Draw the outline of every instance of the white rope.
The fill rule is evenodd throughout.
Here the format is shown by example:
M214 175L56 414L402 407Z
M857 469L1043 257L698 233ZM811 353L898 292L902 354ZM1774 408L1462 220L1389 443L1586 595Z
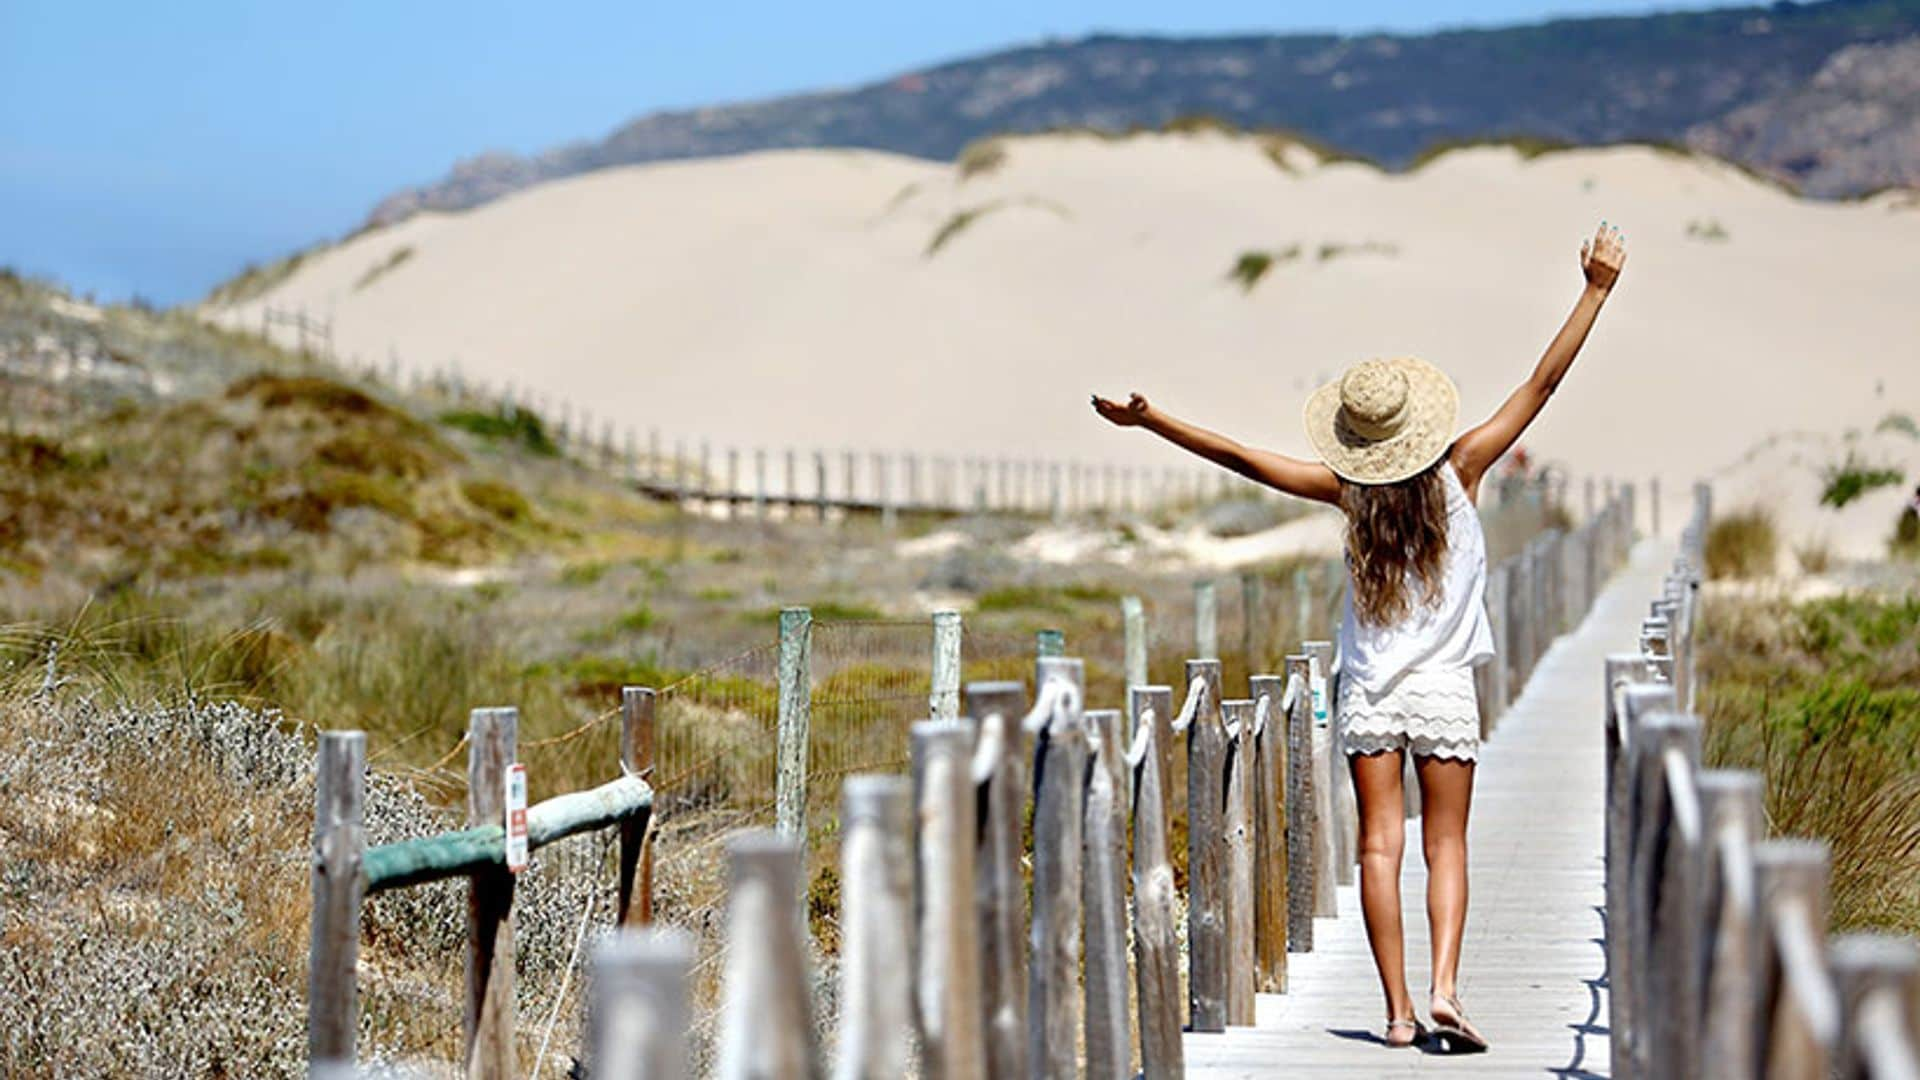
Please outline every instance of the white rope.
M1811 926L1811 914L1799 898L1784 897L1773 906L1771 927L1786 982L1816 1040L1823 1046L1832 1047L1838 1034L1840 1021L1840 1007L1836 993L1825 970L1822 956Z
M1306 692L1305 683L1297 671L1289 675L1283 694L1281 709L1282 714L1290 714L1298 702L1301 694Z
M1046 728L1059 710L1064 707L1070 709L1078 703L1078 693L1072 683L1063 679L1048 680L1041 688L1033 707L1019 725L1027 734L1038 734Z
M1668 794L1676 824L1684 841L1689 845L1697 844L1700 838L1702 813L1693 781L1691 764L1679 748L1669 746L1662 755Z
M1263 693L1256 699L1253 712L1254 716L1252 734L1256 739L1264 733L1267 723L1272 704L1270 695Z
M1005 751L1007 721L1003 715L995 712L982 719L979 738L975 747L970 769L970 773L975 786L989 783Z
M1153 729L1156 722L1156 715L1151 708L1142 710L1132 744L1127 749L1125 758L1128 769L1136 769L1143 763L1152 743Z
M1720 833L1717 844L1722 878L1728 900L1744 919L1752 916L1755 900L1755 885L1749 838L1745 822L1734 821Z
M1882 987L1869 992L1859 1004L1855 1026L1858 1045L1868 1065L1867 1073L1872 1076L1913 1080L1920 1077L1920 1055L1905 1032L1900 999L1896 991Z
M1206 685L1204 677L1196 676L1190 683L1187 696L1181 710L1172 722L1171 729L1174 734L1184 733L1194 720L1201 702L1205 697Z

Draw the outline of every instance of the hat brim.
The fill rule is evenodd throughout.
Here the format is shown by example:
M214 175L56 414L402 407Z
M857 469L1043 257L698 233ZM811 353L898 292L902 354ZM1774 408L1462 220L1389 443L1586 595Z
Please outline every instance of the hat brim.
M1375 485L1395 483L1413 477L1434 464L1451 445L1458 412L1458 391L1451 379L1432 364L1411 356L1385 361L1404 373L1408 381L1409 414L1400 431L1385 439L1368 439L1348 427L1341 417L1339 380L1318 388L1306 401L1303 414L1307 435L1325 464L1338 476L1353 483Z

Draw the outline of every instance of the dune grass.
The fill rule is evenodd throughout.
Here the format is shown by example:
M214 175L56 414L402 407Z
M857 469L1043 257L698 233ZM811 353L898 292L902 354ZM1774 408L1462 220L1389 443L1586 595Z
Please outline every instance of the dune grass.
M1882 598L1850 596L1795 605L1780 601L1714 600L1707 605L1700 646L1701 712L1705 720L1705 757L1710 766L1755 769L1764 776L1767 823L1774 835L1816 837L1829 843L1833 854L1832 923L1835 930L1874 929L1910 935L1920 933L1920 597Z
M1716 517L1709 530L1705 545L1706 570L1710 578L1750 578L1770 576L1774 570L1780 543L1773 515L1762 507L1749 507Z

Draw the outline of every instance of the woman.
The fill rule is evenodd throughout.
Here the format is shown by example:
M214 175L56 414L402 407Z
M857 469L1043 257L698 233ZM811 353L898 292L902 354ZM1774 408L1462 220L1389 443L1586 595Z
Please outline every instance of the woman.
M1469 1021L1455 991L1466 908L1466 829L1478 744L1478 714L1471 667L1494 656L1484 601L1486 550L1474 504L1481 478L1530 425L1564 378L1625 264L1622 235L1604 222L1579 253L1586 287L1531 375L1486 422L1453 439L1458 397L1453 383L1433 365L1411 358L1364 361L1312 395L1304 408L1307 431L1322 461L1310 462L1250 447L1157 410L1137 393L1124 405L1094 396L1095 410L1116 425L1142 427L1201 457L1288 494L1338 506L1346 516L1346 558L1350 581L1340 634L1338 711L1360 814L1361 897L1367 932L1386 1000L1386 1045L1411 1046L1424 1034L1405 980L1399 884L1403 843L1403 755L1411 752L1420 789L1432 951L1429 1015L1450 1049L1485 1050L1487 1041Z

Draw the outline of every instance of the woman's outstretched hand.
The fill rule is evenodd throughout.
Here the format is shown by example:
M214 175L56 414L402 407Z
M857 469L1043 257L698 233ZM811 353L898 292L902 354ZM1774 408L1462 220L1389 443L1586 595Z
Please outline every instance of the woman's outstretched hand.
M1092 396L1093 408L1104 418L1115 425L1124 426L1137 426L1143 423L1149 407L1147 399L1138 393L1133 393L1125 405L1101 397L1096 394Z
M1623 270L1626 257L1623 237L1618 228L1603 221L1593 238L1583 242L1580 254L1581 267L1588 284L1604 292L1609 292L1614 286Z

